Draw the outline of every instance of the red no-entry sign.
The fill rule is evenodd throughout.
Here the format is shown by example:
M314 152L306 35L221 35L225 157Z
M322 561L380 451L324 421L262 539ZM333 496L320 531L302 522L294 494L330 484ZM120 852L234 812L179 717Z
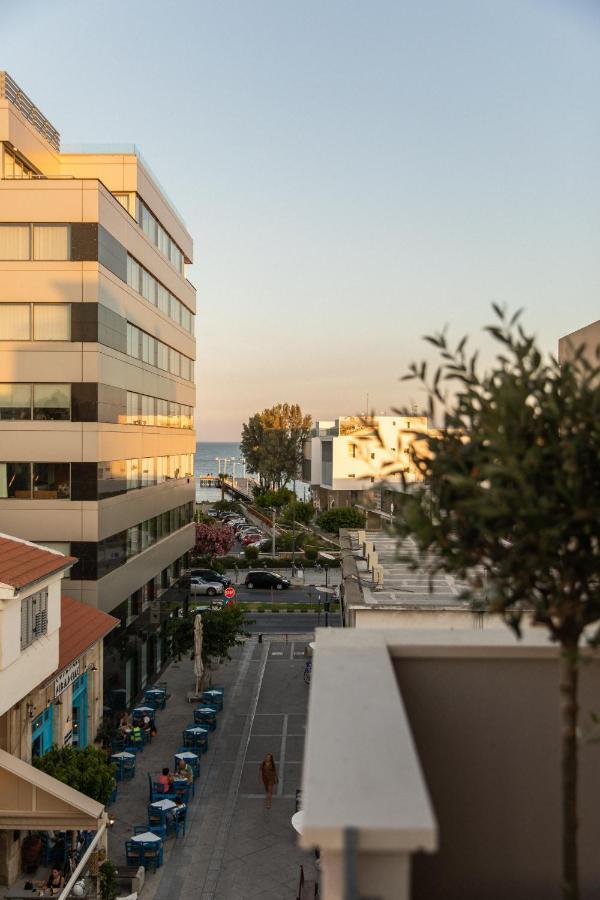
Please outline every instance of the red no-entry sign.
M236 594L235 588L233 586L229 586L225 588L224 593L225 598L230 599L234 598Z

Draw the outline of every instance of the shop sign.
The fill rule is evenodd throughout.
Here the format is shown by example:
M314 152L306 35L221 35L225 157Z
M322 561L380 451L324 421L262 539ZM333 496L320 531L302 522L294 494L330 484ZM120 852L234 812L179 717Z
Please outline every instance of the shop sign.
M54 698L58 697L67 687L73 683L80 674L81 665L81 661L79 658L78 660L70 664L61 671L54 682Z

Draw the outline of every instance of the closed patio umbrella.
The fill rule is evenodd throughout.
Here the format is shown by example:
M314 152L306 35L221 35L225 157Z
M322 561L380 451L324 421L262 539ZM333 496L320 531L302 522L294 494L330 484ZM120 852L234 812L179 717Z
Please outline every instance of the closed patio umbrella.
M196 693L198 693L204 669L202 659L203 627L201 614L197 614L194 623L194 671L196 678Z

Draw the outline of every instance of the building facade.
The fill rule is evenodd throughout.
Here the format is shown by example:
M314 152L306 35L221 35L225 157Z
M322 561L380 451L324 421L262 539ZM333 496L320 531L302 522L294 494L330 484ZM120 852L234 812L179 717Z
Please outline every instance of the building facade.
M107 152L61 152L59 134L5 72L0 74L0 528L77 557L64 588L71 597L119 617L124 631L107 642L107 702L124 707L161 666L165 656L165 599L176 582L194 540L193 509L195 290L185 276L185 265L192 262L192 240L182 220L133 146Z
M77 561L52 550L0 533L0 751L28 764L35 758L43 755L53 746L74 745L82 748L94 742L103 714L103 639L120 625L118 620L90 606L61 595L63 578ZM3 773L7 783L3 791L3 809L8 809L6 799L14 790L17 803L11 830L0 821L0 883L12 883L19 873L21 860L21 842L26 833L27 811L23 808L19 818L17 776L8 769Z
M600 362L600 320L599 320L560 338L558 350L559 352L559 362L564 362L571 358L580 347L584 347L584 355L591 365L597 366Z
M385 416L365 417L349 416L332 420L316 422L310 438L304 443L302 475L304 481L310 483L313 501L318 509L326 509L336 506L349 506L361 503L382 505L380 497L384 492L380 485L385 480L388 495L394 487L400 488L404 479L410 482L417 481L420 477L410 458L409 449L415 439L414 432L427 432L428 422L425 416Z

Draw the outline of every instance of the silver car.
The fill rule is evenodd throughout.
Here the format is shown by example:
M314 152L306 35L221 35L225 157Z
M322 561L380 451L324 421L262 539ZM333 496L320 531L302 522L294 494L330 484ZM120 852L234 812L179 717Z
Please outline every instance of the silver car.
M198 576L192 576L190 579L190 590L191 594L196 595L216 596L217 595L223 594L224 588L221 583L208 581Z

